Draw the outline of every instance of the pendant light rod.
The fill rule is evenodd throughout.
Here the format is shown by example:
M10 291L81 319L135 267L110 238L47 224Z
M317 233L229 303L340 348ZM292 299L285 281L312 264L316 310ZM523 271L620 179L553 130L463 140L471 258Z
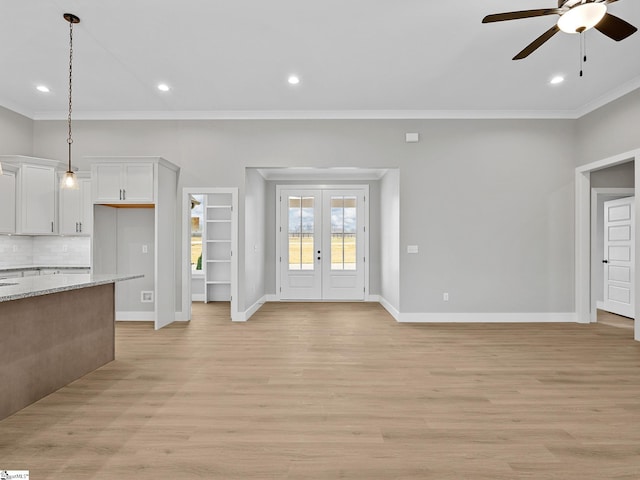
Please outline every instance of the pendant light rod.
M72 168L71 162L72 160L72 145L73 141L72 134L72 84L73 62L73 25L79 23L80 23L80 17L70 13L65 13L63 16L66 21L69 22L69 89L68 116L68 136L67 140L68 146L68 169L64 176L62 186L64 188L68 188L73 189L78 188L77 180Z

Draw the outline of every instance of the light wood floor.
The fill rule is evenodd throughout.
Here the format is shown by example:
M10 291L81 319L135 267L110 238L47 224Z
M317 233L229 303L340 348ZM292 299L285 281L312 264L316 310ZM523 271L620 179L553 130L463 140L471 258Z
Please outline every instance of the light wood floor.
M32 479L226 479L468 479L472 480L531 479L640 479L640 347L629 330L606 325L550 324L398 324L377 304L267 304L246 324L228 321L228 304L198 305L190 325L174 325L154 333L149 325L117 324L117 360L0 422L0 469L29 469ZM3 395L11 394L6 385L0 385Z

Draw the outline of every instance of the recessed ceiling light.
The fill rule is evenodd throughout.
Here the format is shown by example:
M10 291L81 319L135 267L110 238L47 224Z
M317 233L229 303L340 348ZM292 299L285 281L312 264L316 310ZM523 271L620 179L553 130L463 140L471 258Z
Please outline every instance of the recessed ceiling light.
M288 83L292 85L296 85L300 83L300 79L299 77L295 75L292 75L288 77Z
M36 87L37 90L43 93L49 93L50 91L51 90L47 87L43 85L40 85Z
M562 83L564 81L564 77L559 75L558 76L554 76L550 81L549 83L554 85Z
M160 84L157 86L158 90L159 90L163 92L167 92L171 89L170 88L167 84Z

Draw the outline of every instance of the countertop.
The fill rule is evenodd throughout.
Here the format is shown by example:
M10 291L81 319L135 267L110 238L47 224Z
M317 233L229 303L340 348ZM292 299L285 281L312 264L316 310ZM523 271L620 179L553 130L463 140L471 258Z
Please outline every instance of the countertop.
M123 275L111 274L96 275L84 274L59 274L57 275L49 275L15 278L11 278L0 280L0 302L15 300L31 297L96 286L111 283L145 277L141 274L128 274Z
M25 270L31 270L56 269L67 270L86 269L90 269L89 265L84 266L76 265L71 266L69 265L25 265L21 266L4 266L0 267L0 272L20 271Z

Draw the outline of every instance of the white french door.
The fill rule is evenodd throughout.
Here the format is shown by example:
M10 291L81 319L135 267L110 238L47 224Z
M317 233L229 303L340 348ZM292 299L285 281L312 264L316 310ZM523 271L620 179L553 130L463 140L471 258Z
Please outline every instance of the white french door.
M348 188L308 189L285 188L279 189L279 247L278 258L280 266L280 298L284 300L363 300L365 296L366 234L367 213L366 206L366 187L356 189Z
M635 303L634 298L634 267L635 263L634 232L634 196L604 202L604 310L628 317L634 318Z

